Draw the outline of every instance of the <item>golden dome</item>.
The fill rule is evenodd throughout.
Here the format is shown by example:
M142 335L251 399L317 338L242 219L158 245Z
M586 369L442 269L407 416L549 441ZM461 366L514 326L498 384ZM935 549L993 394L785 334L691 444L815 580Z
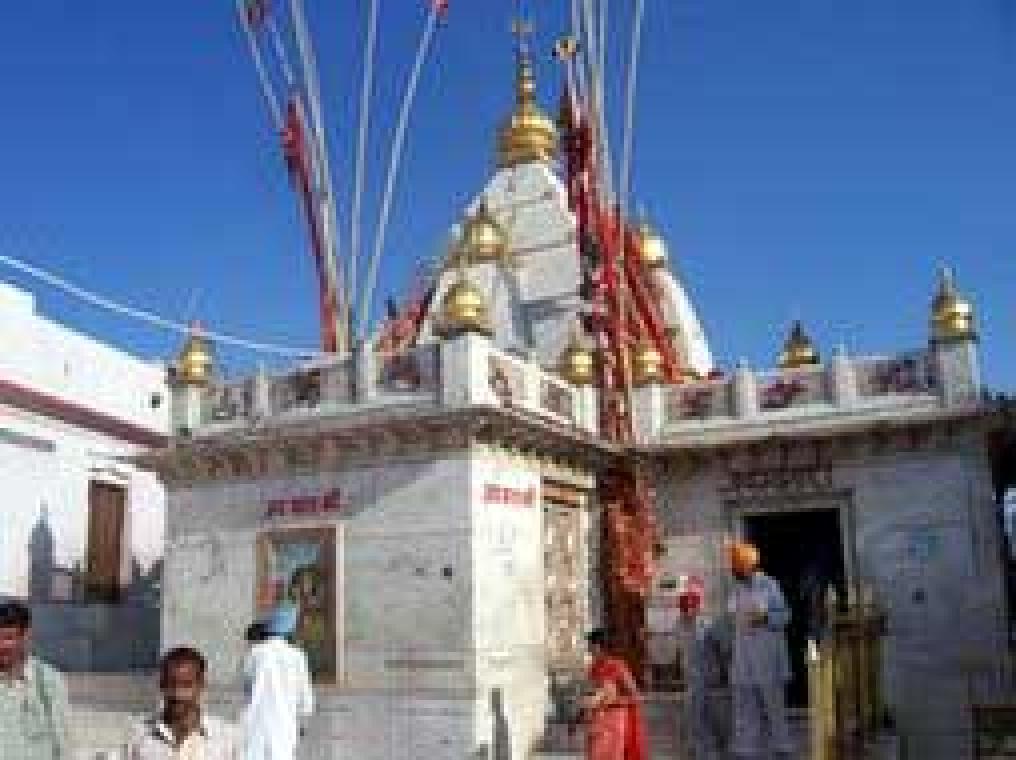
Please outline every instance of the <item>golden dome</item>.
M184 385L202 386L206 384L210 378L213 362L210 346L205 338L200 324L195 323L190 327L190 332L175 365L177 381Z
M939 287L932 303L931 328L933 340L969 340L976 336L974 325L974 312L971 302L958 292L951 269L943 268L940 275Z
M554 122L542 112L536 102L536 86L531 62L527 52L521 49L518 54L518 65L516 83L516 110L499 129L497 143L497 161L499 169L527 163L551 161L555 155L557 146L557 132Z
M632 368L633 380L636 386L643 386L662 383L664 378L663 356L650 341L642 341L636 348L632 356Z
M558 365L559 374L568 382L573 385L580 386L590 385L595 382L596 372L596 358L594 353L584 342L578 329L574 329L568 343L561 354Z
M442 300L438 320L437 330L442 336L447 337L466 332L476 332L488 335L492 332L486 300L478 288L468 281L463 272L460 272L459 278L449 287Z
M457 254L466 256L471 261L486 261L503 259L508 252L507 239L503 228L494 217L483 198L474 213L466 218L463 224Z
M778 360L779 366L784 369L791 369L818 364L821 359L811 339L804 331L802 324L799 320L794 322Z
M637 231L638 247L638 257L645 268L652 269L664 268L667 264L668 258L666 243L656 230L648 222L644 221L639 224Z

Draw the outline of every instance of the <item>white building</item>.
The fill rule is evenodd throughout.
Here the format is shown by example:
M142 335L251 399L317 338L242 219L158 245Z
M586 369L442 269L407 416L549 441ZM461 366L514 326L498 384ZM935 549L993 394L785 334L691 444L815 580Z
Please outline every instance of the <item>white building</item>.
M3 484L6 506L0 533L0 594L30 599L36 608L39 645L47 656L70 668L116 667L97 647L106 628L124 622L123 615L140 615L139 608L157 606L153 593L142 599L143 586L157 576L163 548L165 496L155 476L125 462L123 458L164 442L169 427L165 367L136 358L39 315L31 293L0 283L0 343L5 347L0 362L0 480ZM157 626L145 636L149 650L158 646Z

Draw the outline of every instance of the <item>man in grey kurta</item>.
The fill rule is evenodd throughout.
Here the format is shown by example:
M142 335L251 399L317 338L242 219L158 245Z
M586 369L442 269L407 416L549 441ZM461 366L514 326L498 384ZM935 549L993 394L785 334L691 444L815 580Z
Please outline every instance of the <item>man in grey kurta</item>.
M791 676L785 630L790 618L789 609L778 583L760 571L758 550L746 544L736 544L730 548L731 568L735 581L729 608L734 624L733 660L730 673L734 704L734 733L732 751L735 757L745 760L750 758L791 757L793 750L786 715L786 688Z
M29 654L31 637L31 613L27 606L17 601L0 601L0 758L15 760L70 760L71 754L68 725L68 700L62 677L56 670Z

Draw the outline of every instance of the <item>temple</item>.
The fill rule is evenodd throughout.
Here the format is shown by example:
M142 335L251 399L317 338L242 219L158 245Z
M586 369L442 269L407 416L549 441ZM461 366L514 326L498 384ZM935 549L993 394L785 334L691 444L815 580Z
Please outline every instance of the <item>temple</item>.
M284 598L300 604L299 641L310 654L321 704L308 738L317 756L388 760L403 758L530 757L554 741L557 689L582 670L584 631L601 622L625 628L638 675L663 710L675 710L682 683L670 652L674 588L683 574L706 580L708 614L723 615L729 583L721 549L730 536L749 536L762 550L764 568L783 583L794 609L792 700L806 736L822 725L872 738L888 728L905 739L910 758L972 759L975 708L997 698L1008 674L1007 611L997 465L990 442L1002 423L982 391L974 308L946 269L931 300L927 343L912 350L854 356L841 349L820 353L801 324L794 324L773 368L738 367L718 373L686 284L668 267L666 244L646 219L634 224L636 261L627 262L651 295L682 372L666 373L658 347L637 343L624 356L632 384L626 400L633 434L625 441L604 432L598 367L607 359L591 333L579 224L560 165L559 126L536 104L533 66L523 51L517 61L515 106L496 136L496 171L455 226L443 265L415 308L350 353L229 382L216 378L213 347L196 329L173 368L171 445L140 458L159 472L169 491L162 645L194 644L209 654L217 698L236 704L245 625ZM817 689L830 640L858 653L855 696ZM634 523L618 490L631 487L652 512ZM661 729L653 739L661 756L674 757L674 738ZM645 533L646 542L625 543L624 531Z

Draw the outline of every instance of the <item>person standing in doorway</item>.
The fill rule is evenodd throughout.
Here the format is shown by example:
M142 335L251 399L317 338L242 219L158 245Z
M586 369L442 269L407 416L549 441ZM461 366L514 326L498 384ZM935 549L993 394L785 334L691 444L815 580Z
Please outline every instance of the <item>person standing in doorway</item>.
M735 585L728 605L734 625L733 659L730 676L734 703L734 731L732 754L740 760L754 758L791 757L793 751L786 714L786 688L791 676L786 638L786 629L790 616L789 609L778 583L759 569L760 555L755 546L738 541L728 546L728 557Z
M136 737L128 744L125 760L243 760L238 734L234 727L203 712L202 699L205 687L207 666L204 657L197 651L188 647L179 647L168 652L162 659L160 665L160 685L162 704L160 711L143 723Z
M0 600L0 758L15 760L70 760L72 755L68 717L69 713L67 693L62 677L55 669L31 655L32 614L28 606L18 601Z
M592 661L589 670L589 678L594 691L582 700L587 727L587 739L586 760L649 760L648 744L643 723L639 690L628 666L619 658L610 653L610 636L603 630L595 630L587 636Z
M299 613L295 605L286 603L278 607L262 625L263 639L251 647L246 660L244 676L247 699L244 721L246 760L294 760L298 743L303 733L302 723L313 713L314 699L309 668L305 654L288 641L296 629Z

